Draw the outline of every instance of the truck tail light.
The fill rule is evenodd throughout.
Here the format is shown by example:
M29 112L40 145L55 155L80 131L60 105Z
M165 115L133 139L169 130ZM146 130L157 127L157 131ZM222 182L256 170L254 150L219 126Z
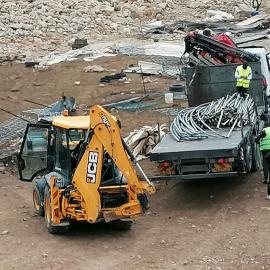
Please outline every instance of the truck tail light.
M225 159L222 158L218 160L217 163L221 165L222 165L226 163L227 163L229 162Z
M161 167L166 168L170 167L170 163L167 161L165 161L159 164L160 166Z
M172 163L174 162L164 161L160 163L159 162L158 168L160 172L161 175L172 175L176 174L176 169L174 164Z

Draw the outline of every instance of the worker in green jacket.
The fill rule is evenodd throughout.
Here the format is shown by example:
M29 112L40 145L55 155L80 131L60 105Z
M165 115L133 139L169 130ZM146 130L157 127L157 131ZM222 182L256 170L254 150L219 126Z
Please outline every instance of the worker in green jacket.
M268 184L267 193L267 199L270 199L270 187L269 178L270 172L269 174L270 168L270 122L266 122L265 124L265 128L259 134L256 138L255 141L256 143L260 143L260 148L263 158L263 166L264 178L263 183L264 183Z
M245 97L249 88L251 79L252 79L252 70L250 66L249 67L247 62L244 62L242 65L238 66L237 67L235 73L235 77L237 81L237 92L243 97Z

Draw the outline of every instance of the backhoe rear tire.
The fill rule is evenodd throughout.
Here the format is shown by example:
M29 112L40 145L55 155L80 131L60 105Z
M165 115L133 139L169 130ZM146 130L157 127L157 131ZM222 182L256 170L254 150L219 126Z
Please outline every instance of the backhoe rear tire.
M124 231L131 230L132 227L134 223L134 221L130 220L116 220L109 223L109 224L112 229L117 230Z
M49 233L54 234L64 234L68 231L69 227L69 223L63 223L59 225L54 225L52 222L51 203L50 187L47 185L46 184L44 195L44 204L45 220L46 226L47 228Z

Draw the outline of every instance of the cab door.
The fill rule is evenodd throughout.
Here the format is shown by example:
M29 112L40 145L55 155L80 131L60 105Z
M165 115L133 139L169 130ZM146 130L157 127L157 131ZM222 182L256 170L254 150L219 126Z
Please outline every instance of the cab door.
M52 153L51 148L53 138L51 131L51 126L48 124L28 124L26 129L20 151L18 155L17 154L19 176L22 181L32 181L34 177L45 172L49 172L50 170L52 159Z

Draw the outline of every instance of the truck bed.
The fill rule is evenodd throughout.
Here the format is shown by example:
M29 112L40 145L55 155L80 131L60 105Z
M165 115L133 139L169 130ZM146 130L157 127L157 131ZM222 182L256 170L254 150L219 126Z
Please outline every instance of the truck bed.
M243 139L241 129L232 131L230 138L218 138L210 137L206 139L195 141L188 141L178 142L174 139L170 133L165 136L162 140L153 150L150 156L150 160L154 161L173 160L183 159L202 158L229 157L237 156L237 150L242 142ZM246 137L250 130L249 126L243 127L243 136ZM220 130L219 133L227 135L230 129L226 129Z

